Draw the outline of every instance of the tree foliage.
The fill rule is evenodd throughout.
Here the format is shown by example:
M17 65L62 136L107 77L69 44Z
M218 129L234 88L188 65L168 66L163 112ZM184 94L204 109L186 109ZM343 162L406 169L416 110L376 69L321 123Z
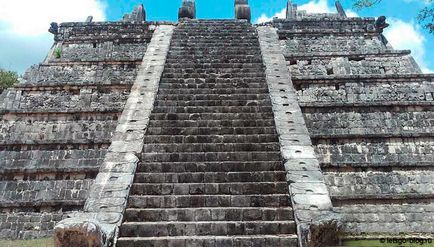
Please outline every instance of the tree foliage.
M421 25L425 28L430 32L434 34L434 0L425 0L427 6L420 10L417 19ZM365 8L367 8L372 7L381 2L385 0L354 0L354 7L358 10ZM396 0L392 0L390 1L394 1Z
M433 0L429 0L430 4L430 5L422 9L419 13L417 18L420 23L427 29L432 33L434 34L434 8L433 4L434 2Z
M18 75L16 72L10 71L5 70L0 68L0 91L4 91L3 90L12 86L17 83L18 83Z

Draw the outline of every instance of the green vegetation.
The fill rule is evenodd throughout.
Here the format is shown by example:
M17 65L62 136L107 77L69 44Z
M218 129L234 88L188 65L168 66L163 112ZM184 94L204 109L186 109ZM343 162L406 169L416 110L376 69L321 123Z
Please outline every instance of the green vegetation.
M403 244L395 243L381 243L380 240L346 240L348 241L344 241L343 246L350 247L414 247L418 246L429 247L434 247L434 241L433 239L433 243L425 243L421 245L420 243L401 243Z
M25 240L10 241L4 240L0 240L0 246L3 247L54 247L54 243L53 239L49 238L47 239Z
M54 51L54 55L56 59L60 59L62 54L62 52L60 48L56 48Z
M434 34L434 0L424 0L427 4L427 6L421 9L418 14L417 19L422 26L427 29L430 33ZM386 0L354 0L354 7L359 10L365 8L373 7L374 6L383 1L388 1ZM392 1L396 1L394 0L389 0Z
M7 88L11 87L12 86L17 83L18 83L18 75L16 72L10 71L5 70L0 68L0 92Z

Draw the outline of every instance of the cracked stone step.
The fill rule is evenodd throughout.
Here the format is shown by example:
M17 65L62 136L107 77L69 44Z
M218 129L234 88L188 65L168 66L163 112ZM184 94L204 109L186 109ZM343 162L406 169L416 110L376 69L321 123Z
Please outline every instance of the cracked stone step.
M195 153L142 153L140 156L142 162L189 162L214 161L281 161L281 152L210 152L208 153L198 152Z
M179 107L167 107L159 106L153 108L153 113L169 113L167 112L174 113L245 113L266 112L272 112L272 106L201 106Z
M171 120L153 120L149 122L149 127L269 127L274 125L274 119L264 119L253 120L255 119L247 120L233 120L227 119L229 120L175 120L177 121Z
M190 79L174 78L170 78L164 79L160 81L160 85L165 84L176 84L187 83L191 84L204 83L212 83L227 84L231 84L235 82L239 83L242 82L247 84L254 83L261 83L266 84L265 77L254 77L252 78L218 78L196 79ZM267 96L269 97L268 93Z
M219 120L236 119L240 119L244 120L249 119L274 119L274 115L273 112L260 112L256 113L175 113L154 113L150 115L150 120L170 120L172 121L177 120Z
M130 237L150 237L173 236L205 236L207 235L220 236L249 235L266 234L292 234L296 231L295 223L291 221L226 221L218 222L214 221L196 222L179 222L126 222L120 226L120 232L121 236Z
M165 72L164 77L168 79L174 78L176 79L189 78L193 78L193 79L197 78L201 79L214 78L260 78L265 76L263 73L253 72L249 73L239 73L235 74L231 73L217 73L219 74L213 73L193 73L189 74L183 73L166 73ZM163 93L165 92L161 92L159 93Z
M129 247L158 246L194 247L210 246L217 247L223 246L238 247L266 246L281 247L297 247L298 245L297 234L281 234L279 235L260 235L238 236L192 236L184 237L180 236L172 237L151 237L147 238L139 237L118 238L118 246Z
M208 74L217 73L231 73L236 74L253 73L259 69L255 68L224 68L217 67L213 68L165 68L164 71L166 73L184 73L188 74L199 73L204 73Z
M242 135L265 134L276 134L276 129L271 127L235 127L231 128L225 127L217 127L213 128L213 127L207 128L209 127L197 128L179 128L171 127L173 128L167 127L150 127L146 130L148 135L219 135L217 134L225 135Z
M206 127L210 127L223 125L220 127L240 127L244 124L246 124L245 127L265 127L269 121L274 121L271 117L259 118L261 119L253 118L249 117L252 116L259 117L264 113L253 114L249 115L244 113L235 113L239 116L250 116L246 119L241 118L237 119L228 118L226 119L191 119L189 118L185 119L181 118L186 116L185 115L172 113L162 113L166 114L168 119L151 120L150 124L169 124L169 126L173 126L178 123L181 125L178 127L189 127L185 125L190 125L193 127L199 126ZM192 117L197 116L205 117L221 116L220 113L185 113ZM156 125L159 127L163 127L165 126ZM231 123L235 125L227 125ZM169 107L168 105L163 107ZM174 106L177 107L182 107L180 106ZM234 114L231 115L234 116Z
M265 67L262 63L201 63L199 64L193 61L189 62L185 62L181 64L180 64L178 60L178 63L169 63L165 65L165 68L175 68L173 69L180 68L184 68L182 69L191 68L199 68L203 69L208 68L238 68L236 69L245 68L253 68L260 69Z
M287 220L289 221L294 220L293 209L289 207L274 208L264 207L252 208L254 207L235 207L231 208L186 208L164 209L127 209L125 216L127 222L135 222L139 221L146 222L171 221L258 221L256 220L273 221L275 220L280 221Z
M268 182L256 181L251 182L243 181L238 183L223 181L215 181L196 183L194 182L199 182L193 179L187 183L176 182L164 183L152 183L155 181L151 179L152 184L148 181L141 181L141 179L137 177L143 175L139 173L136 177L136 180L132 187L131 194L138 195L213 195L248 195L259 191L263 194L280 194L288 192L288 186L287 182L277 182L280 181L284 181L284 179L280 179ZM194 176L196 173L190 173Z
M192 172L190 173L199 172L242 172L246 171L250 172L261 171L283 171L283 166L282 162L278 161L264 161L256 162L248 161L232 162L227 162L185 162L187 163L179 162L153 163L139 163L137 168L137 172L157 173L162 172Z
M280 144L276 142L277 143L227 143L223 144L213 143L196 143L198 144L189 143L181 144L183 143L167 144L169 143L163 144L159 143L153 144L144 144L143 152L147 153L156 152L164 152L171 153L178 152L176 153L189 152L232 152L239 151L243 152L250 151L265 151L263 152L272 151L280 151Z
M159 90L161 94L167 95L168 94L192 94L190 95L204 94L208 95L209 94L232 94L230 93L237 94L267 94L268 92L268 88L263 87L265 88L216 88L212 89L212 88L208 89L204 88L198 89L167 89L163 88ZM204 78L202 77L198 76L197 78Z
M151 135L145 136L144 140L146 144L155 143L263 143L278 142L278 134L256 134L254 135L194 135L196 136L188 135Z
M135 179L135 183L209 183L242 182L269 182L286 181L286 172L282 171L266 171L262 172L228 172L214 173L216 172L192 173L187 172L185 173L137 173Z
M178 95L176 94L173 94L169 95L157 95L156 100L157 101L162 100L173 101L177 101L181 103L188 101L205 101L226 100L269 100L269 96L266 94L219 94L197 95L186 95L182 94Z
M212 64L219 63L217 64L226 63L239 63L241 62L251 64L255 64L260 62L260 58L256 56L260 56L252 53L243 54L243 52L236 52L240 55L236 56L223 56L217 59L212 57L214 56L209 52L204 53L193 51L189 51L190 55L186 55L185 53L177 52L173 54L174 58L178 63L183 62L189 63L194 62L199 62L203 64ZM234 78L236 75L234 73Z
M246 83L242 82L222 83L208 83L202 82L204 83L182 83L176 84L172 83L166 84L160 84L160 88L163 89L216 89L239 88L243 88L260 89L267 88L267 85L263 83Z
M265 195L261 194L243 195L170 195L166 196L148 195L143 196L137 195L130 195L128 202L129 208L176 208L199 207L290 207L290 199L288 193L284 194L279 194Z

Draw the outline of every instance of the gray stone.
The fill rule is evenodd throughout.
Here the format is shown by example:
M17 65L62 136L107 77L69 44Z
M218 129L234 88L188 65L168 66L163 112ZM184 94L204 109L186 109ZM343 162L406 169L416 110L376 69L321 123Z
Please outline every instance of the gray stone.
M196 7L195 0L183 0L182 3L181 7L179 8L178 15L178 19L185 18L195 19L196 17Z
M238 19L243 19L248 21L249 23L251 20L251 12L250 8L248 4L248 0L235 0L235 18Z
M340 16L346 18L347 16L344 9L343 8L339 0L336 0L335 3L336 8L339 15Z
M70 218L72 219L67 219L57 224L54 230L54 235L55 243L57 247L68 246L84 246L107 247L112 246L113 240L115 233L115 228L110 225L103 225L98 221L86 218Z

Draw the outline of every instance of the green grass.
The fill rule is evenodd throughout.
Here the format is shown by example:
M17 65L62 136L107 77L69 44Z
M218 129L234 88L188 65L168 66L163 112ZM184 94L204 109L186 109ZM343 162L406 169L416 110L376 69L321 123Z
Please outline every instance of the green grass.
M402 243L401 245L398 243L383 243L379 240L348 240L344 241L343 246L352 247L414 247L418 246L427 247L434 247L434 240L432 241L433 243L425 243L421 245L420 243Z
M53 239L49 238L48 239L44 239L26 240L20 240L12 241L4 240L0 240L0 246L3 247L54 247L54 244Z
M343 246L350 247L420 247L418 246L427 247L434 247L434 240L432 241L433 243L426 243L422 245L420 244L402 244L402 245L390 243L381 243L380 240L347 240L343 242ZM54 247L53 239L49 238L47 239L26 240L8 241L4 240L0 240L0 246L3 247Z

